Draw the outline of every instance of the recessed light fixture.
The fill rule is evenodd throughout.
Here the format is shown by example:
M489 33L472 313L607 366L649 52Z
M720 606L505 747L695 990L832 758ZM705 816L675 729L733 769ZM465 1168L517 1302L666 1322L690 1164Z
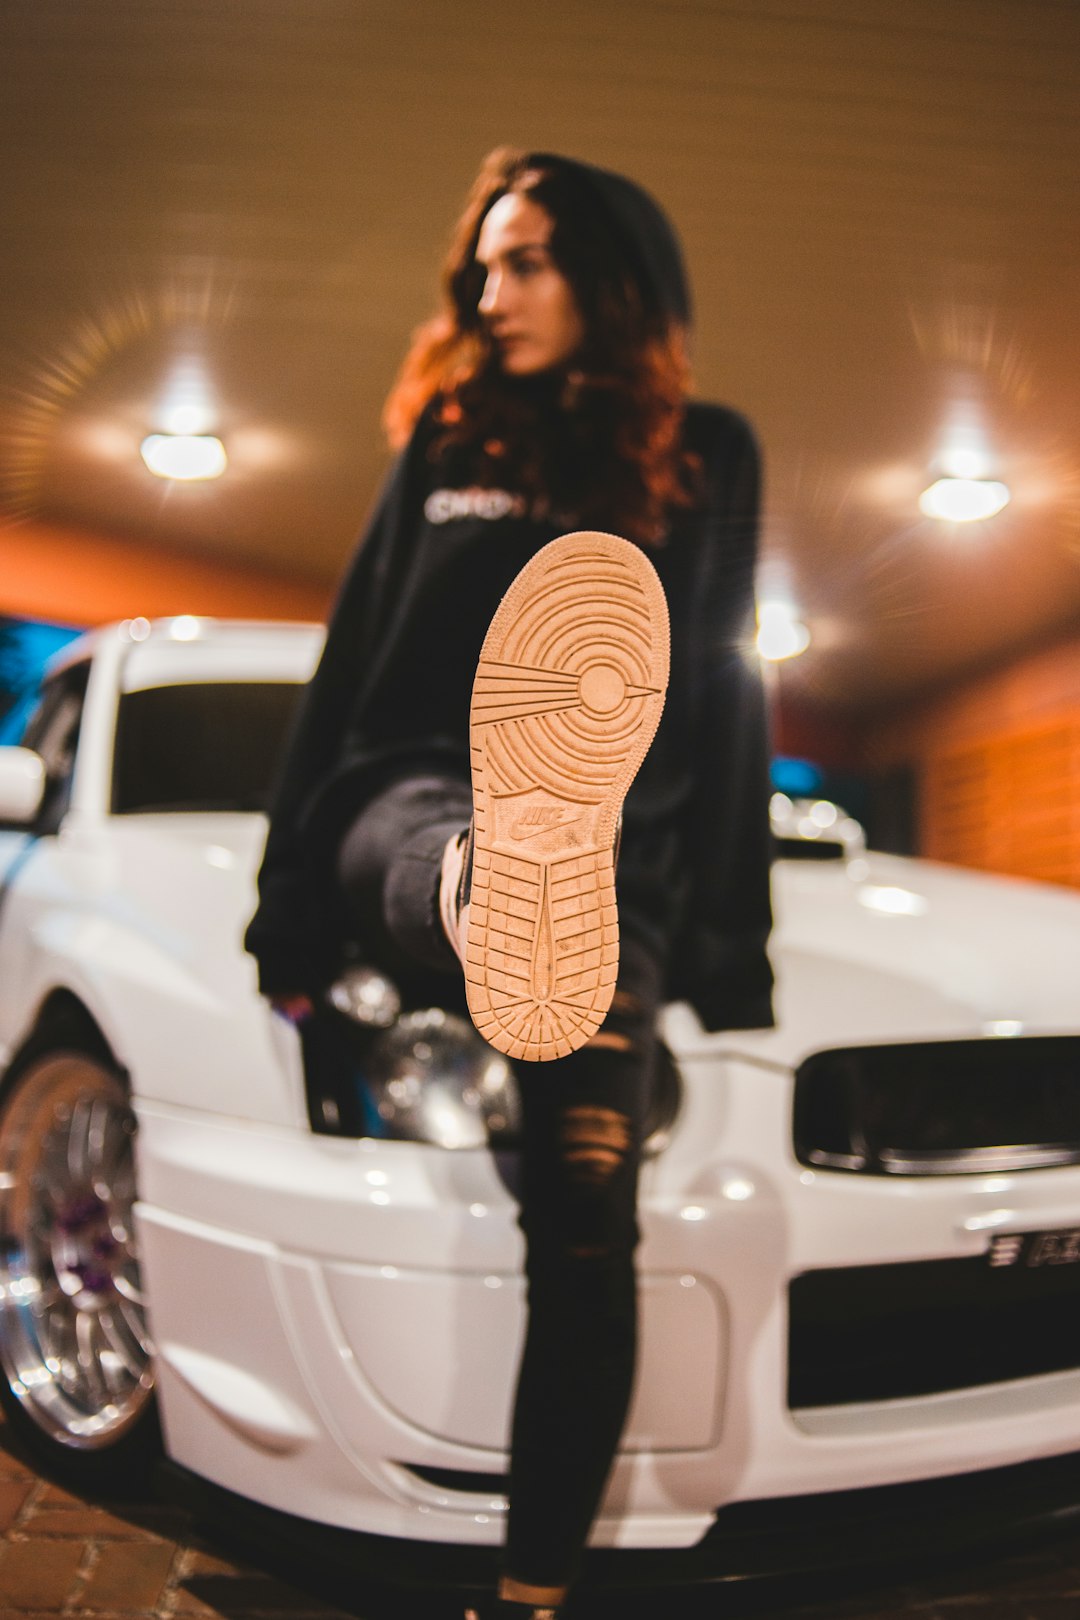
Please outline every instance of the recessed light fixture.
M802 654L810 644L810 633L807 627L796 618L794 608L788 601L762 601L758 606L758 628L756 640L757 650L762 658L771 662L784 660Z
M945 477L939 479L925 490L919 498L919 508L926 516L955 523L966 523L988 519L1002 510L1010 501L1010 490L1000 481L980 478Z
M215 392L208 377L202 357L194 352L175 358L152 417L152 425L157 431L170 435L205 435L214 432L218 424L218 411Z
M158 424L163 432L172 435L202 435L207 433L215 426L214 413L209 405L195 401L181 402L174 404L168 404L160 411Z
M211 435L152 434L142 442L141 453L148 470L157 477L180 481L196 481L213 479L222 475L227 468L227 457L221 440Z

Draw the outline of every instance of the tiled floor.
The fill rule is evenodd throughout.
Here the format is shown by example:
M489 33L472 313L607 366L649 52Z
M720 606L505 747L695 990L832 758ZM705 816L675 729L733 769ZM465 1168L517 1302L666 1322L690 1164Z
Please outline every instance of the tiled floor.
M64 1615L96 1620L189 1620L218 1616L233 1620L451 1620L462 1612L458 1598L438 1591L421 1600L357 1585L348 1591L333 1588L315 1571L245 1562L231 1549L227 1527L208 1528L180 1510L159 1502L95 1504L45 1481L9 1451L0 1426L0 1620L37 1620ZM857 1587L834 1579L818 1590L714 1587L698 1592L594 1600L579 1610L585 1620L898 1620L1080 1620L1080 1531L1034 1548L948 1569L861 1579Z

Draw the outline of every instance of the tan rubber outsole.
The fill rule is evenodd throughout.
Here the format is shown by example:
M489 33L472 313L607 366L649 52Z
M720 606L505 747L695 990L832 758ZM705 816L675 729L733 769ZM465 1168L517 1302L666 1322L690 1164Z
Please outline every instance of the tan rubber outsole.
M612 851L623 799L652 741L661 716L668 677L670 636L666 599L655 570L641 549L614 535L579 531L544 546L514 580L492 621L481 650L470 713L474 817L473 871L465 954L466 992L472 1020L489 1043L511 1057L541 1062L564 1056L581 1046L599 1029L609 1009L618 970L618 929Z

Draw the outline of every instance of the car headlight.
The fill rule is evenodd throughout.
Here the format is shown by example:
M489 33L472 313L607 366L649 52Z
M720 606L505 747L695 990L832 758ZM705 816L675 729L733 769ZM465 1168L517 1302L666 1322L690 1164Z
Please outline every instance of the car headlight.
M520 1100L510 1063L486 1043L466 1019L434 1007L405 1014L375 1039L364 1065L366 1088L383 1133L388 1137L424 1142L450 1150L482 1147L516 1135L520 1125Z
M360 1026L384 1028L392 1025L400 1012L401 1002L396 986L384 975L367 966L351 966L331 985L327 995L328 1002L339 1012Z
M421 1142L447 1149L517 1146L523 1117L518 1086L511 1063L483 1040L467 1018L437 1007L400 1014L400 995L391 981L373 969L354 965L334 984L317 1014L299 1025L309 1119L317 1133L357 1138L370 1137ZM672 1055L660 1042L643 1133L645 1158L654 1157L666 1148L682 1103L682 1080Z

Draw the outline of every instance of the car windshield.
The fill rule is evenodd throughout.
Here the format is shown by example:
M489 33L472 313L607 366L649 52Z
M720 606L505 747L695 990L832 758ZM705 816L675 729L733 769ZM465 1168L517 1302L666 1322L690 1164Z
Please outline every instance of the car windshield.
M114 813L220 811L254 811L267 809L277 765L301 686L296 682L258 681L189 682L124 693L120 700L113 767L112 808Z

